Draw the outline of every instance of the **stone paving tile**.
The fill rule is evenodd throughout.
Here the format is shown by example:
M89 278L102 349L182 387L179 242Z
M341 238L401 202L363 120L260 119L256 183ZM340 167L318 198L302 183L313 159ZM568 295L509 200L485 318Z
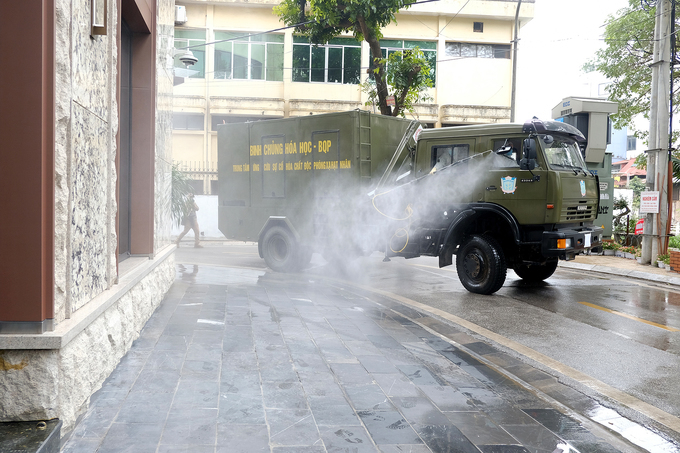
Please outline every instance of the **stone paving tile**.
M266 424L253 425L217 423L217 445L222 447L217 450L232 453L262 453L270 451L269 440L269 432Z
M337 425L333 426L326 426L320 428L321 435L327 452L340 453L379 453L380 451L372 441L370 436L362 426L356 426Z
M451 452L462 453L479 453L479 451L473 443L468 440L458 428L452 424L447 424L443 425L415 425L414 428L420 437L433 453L447 453Z
M488 417L484 413L478 412L448 412L446 415L451 423L455 425L466 437L476 445L504 445L518 442L504 430L497 425Z
M268 423L270 427L270 443L274 446L311 446L322 445L317 426L315 422L311 411L307 409L297 409L293 410L285 409L266 409Z
M156 451L164 427L163 420L155 420L155 423L114 423L109 430L101 445L97 451L102 453L113 452L138 452L142 453L149 452L151 453Z
M422 396L420 389L407 377L401 373L374 373L373 377L384 393L390 397L418 397Z
M610 453L617 451L579 424L475 358L475 354L516 369L518 374L560 399L586 407L590 399L552 382L550 378L449 325L377 295L382 307L358 294L317 283L288 284L288 277L268 273L252 279L253 272L203 267L176 284L146 325L133 347L91 400L91 405L64 447L64 452L150 451L163 452L285 453L346 452L420 453L443 452L498 453L551 452L564 439L586 451ZM413 319L464 346L457 347L406 318ZM190 283L202 275L219 285Z
M360 411L358 414L363 422L375 443L379 445L384 444L418 444L422 442L421 440L409 423L399 411L395 409L391 410Z

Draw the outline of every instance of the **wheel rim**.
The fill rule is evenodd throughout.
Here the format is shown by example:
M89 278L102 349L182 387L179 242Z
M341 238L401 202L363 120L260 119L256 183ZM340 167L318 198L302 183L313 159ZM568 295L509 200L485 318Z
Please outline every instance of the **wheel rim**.
M479 249L474 249L466 254L464 262L464 268L467 275L470 279L476 282L483 282L488 272L488 265L484 256Z
M270 240L268 249L272 258L277 261L284 261L288 255L289 251L287 243L284 238L279 236L275 236Z

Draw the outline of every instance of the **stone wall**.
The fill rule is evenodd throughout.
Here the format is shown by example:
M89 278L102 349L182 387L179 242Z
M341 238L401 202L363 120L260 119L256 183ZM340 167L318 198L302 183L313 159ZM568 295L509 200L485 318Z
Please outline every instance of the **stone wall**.
M0 421L39 420L58 418L63 421L62 433L68 433L73 427L77 418L87 407L90 397L102 384L128 350L150 316L160 303L175 278L174 257L171 246L154 261L149 261L134 273L121 278L121 282L112 289L105 292L90 304L102 307L101 312L82 310L70 320L64 322L50 335L14 337L0 334L0 392L4 397L0 399ZM49 349L50 345L61 347Z
M118 115L116 101L117 10L115 1L108 2L108 35L91 38L89 29L90 3L71 0L56 0L56 72L55 226L55 324L62 322L115 282L116 274L116 238L115 234L116 196L115 188L116 172L115 167Z
M58 418L63 421L62 433L69 433L79 415L87 406L90 395L98 389L130 347L174 280L174 246L170 244L171 221L170 212L172 133L172 49L174 29L174 0L157 0L156 61L156 109L154 147L155 152L153 250L152 256L129 259L139 261L124 274L118 274L116 224L117 207L116 202L116 136L118 132L117 77L117 1L107 1L107 35L91 37L89 27L91 2L79 0L55 0L56 49L55 68L55 263L55 330L39 335L0 335L0 421L25 421Z

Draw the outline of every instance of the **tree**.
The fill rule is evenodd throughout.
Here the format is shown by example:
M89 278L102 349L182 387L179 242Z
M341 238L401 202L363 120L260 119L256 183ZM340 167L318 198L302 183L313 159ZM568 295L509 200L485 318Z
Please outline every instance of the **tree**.
M641 192L646 191L646 185L644 181L636 176L629 180L628 184L628 188L633 190L634 197L633 198L633 208L636 212L640 206L640 200Z
M629 6L618 11L615 17L610 16L604 32L605 47L597 52L595 58L585 64L583 70L587 72L597 70L607 77L611 83L608 88L610 101L619 102L618 113L611 116L617 128L634 127L633 119L640 114L649 119L651 99L651 67L653 53L656 10L655 0L629 0ZM678 80L680 71L673 70L674 88L673 98L674 112L680 105L680 84ZM680 2L676 3L676 29L680 31ZM639 138L646 136L646 131L635 131ZM678 61L677 51L672 59L673 64ZM676 45L680 43L676 32Z
M597 70L607 77L611 82L608 88L609 93L608 100L618 102L618 113L611 116L615 127L620 128L627 127L635 132L636 137L647 138L648 131L635 130L634 118L641 115L648 120L651 106L651 66L653 54L656 7L656 0L629 0L629 6L618 11L615 17L610 16L605 28L605 47L597 52L595 58L585 64L583 70L587 72ZM671 65L674 84L673 97L673 112L677 113L680 106L680 71L676 70L674 64L678 62L677 50L672 57ZM680 178L680 152L673 150L673 178ZM646 169L646 154L641 154L636 160L636 167ZM676 30L680 30L680 2L676 2ZM676 143L680 137L680 132L674 131L671 142ZM676 49L680 43L680 37L675 33Z
M381 63L386 65L387 86L392 88L392 92L396 93L395 98L395 106L391 113L392 116L405 116L405 111L412 111L415 103L431 99L429 95L423 93L424 87L432 87L432 82L429 76L430 70L426 57L420 49L416 47L402 52L391 52L388 59L381 59ZM378 93L376 86L375 78L370 78L362 84L362 90L370 96L367 104L379 104Z
M177 165L173 165L171 176L172 181L171 200L171 216L176 226L180 227L182 219L187 213L189 210L189 196L194 192L189 182L189 178L179 169Z
M425 75L429 73L429 67L424 59L419 59L416 51L402 57L399 64L391 65L383 56L379 41L382 36L381 28L394 21L396 12L412 4L416 0L309 0L283 0L273 11L289 26L296 25L295 31L309 38L311 44L324 44L334 37L344 32L351 32L358 41L365 40L369 46L374 67L375 95L381 114L395 116L402 114L404 108L413 97L413 92L418 93L428 86ZM388 73L394 73L391 77L395 101L394 109L386 103L390 92L388 77Z

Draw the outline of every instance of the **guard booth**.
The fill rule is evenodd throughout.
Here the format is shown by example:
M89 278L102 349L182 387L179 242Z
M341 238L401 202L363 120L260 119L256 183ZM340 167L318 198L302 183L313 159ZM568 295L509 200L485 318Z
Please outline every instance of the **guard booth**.
M614 200L614 181L611 175L611 168L612 154L606 151L607 145L611 143L611 123L609 115L618 112L618 103L596 98L572 97L567 97L552 109L552 118L558 121L562 121L579 129L588 141L583 153L588 168L599 176L600 190L600 199L598 217L595 223L603 227L605 237L612 237L613 208Z

